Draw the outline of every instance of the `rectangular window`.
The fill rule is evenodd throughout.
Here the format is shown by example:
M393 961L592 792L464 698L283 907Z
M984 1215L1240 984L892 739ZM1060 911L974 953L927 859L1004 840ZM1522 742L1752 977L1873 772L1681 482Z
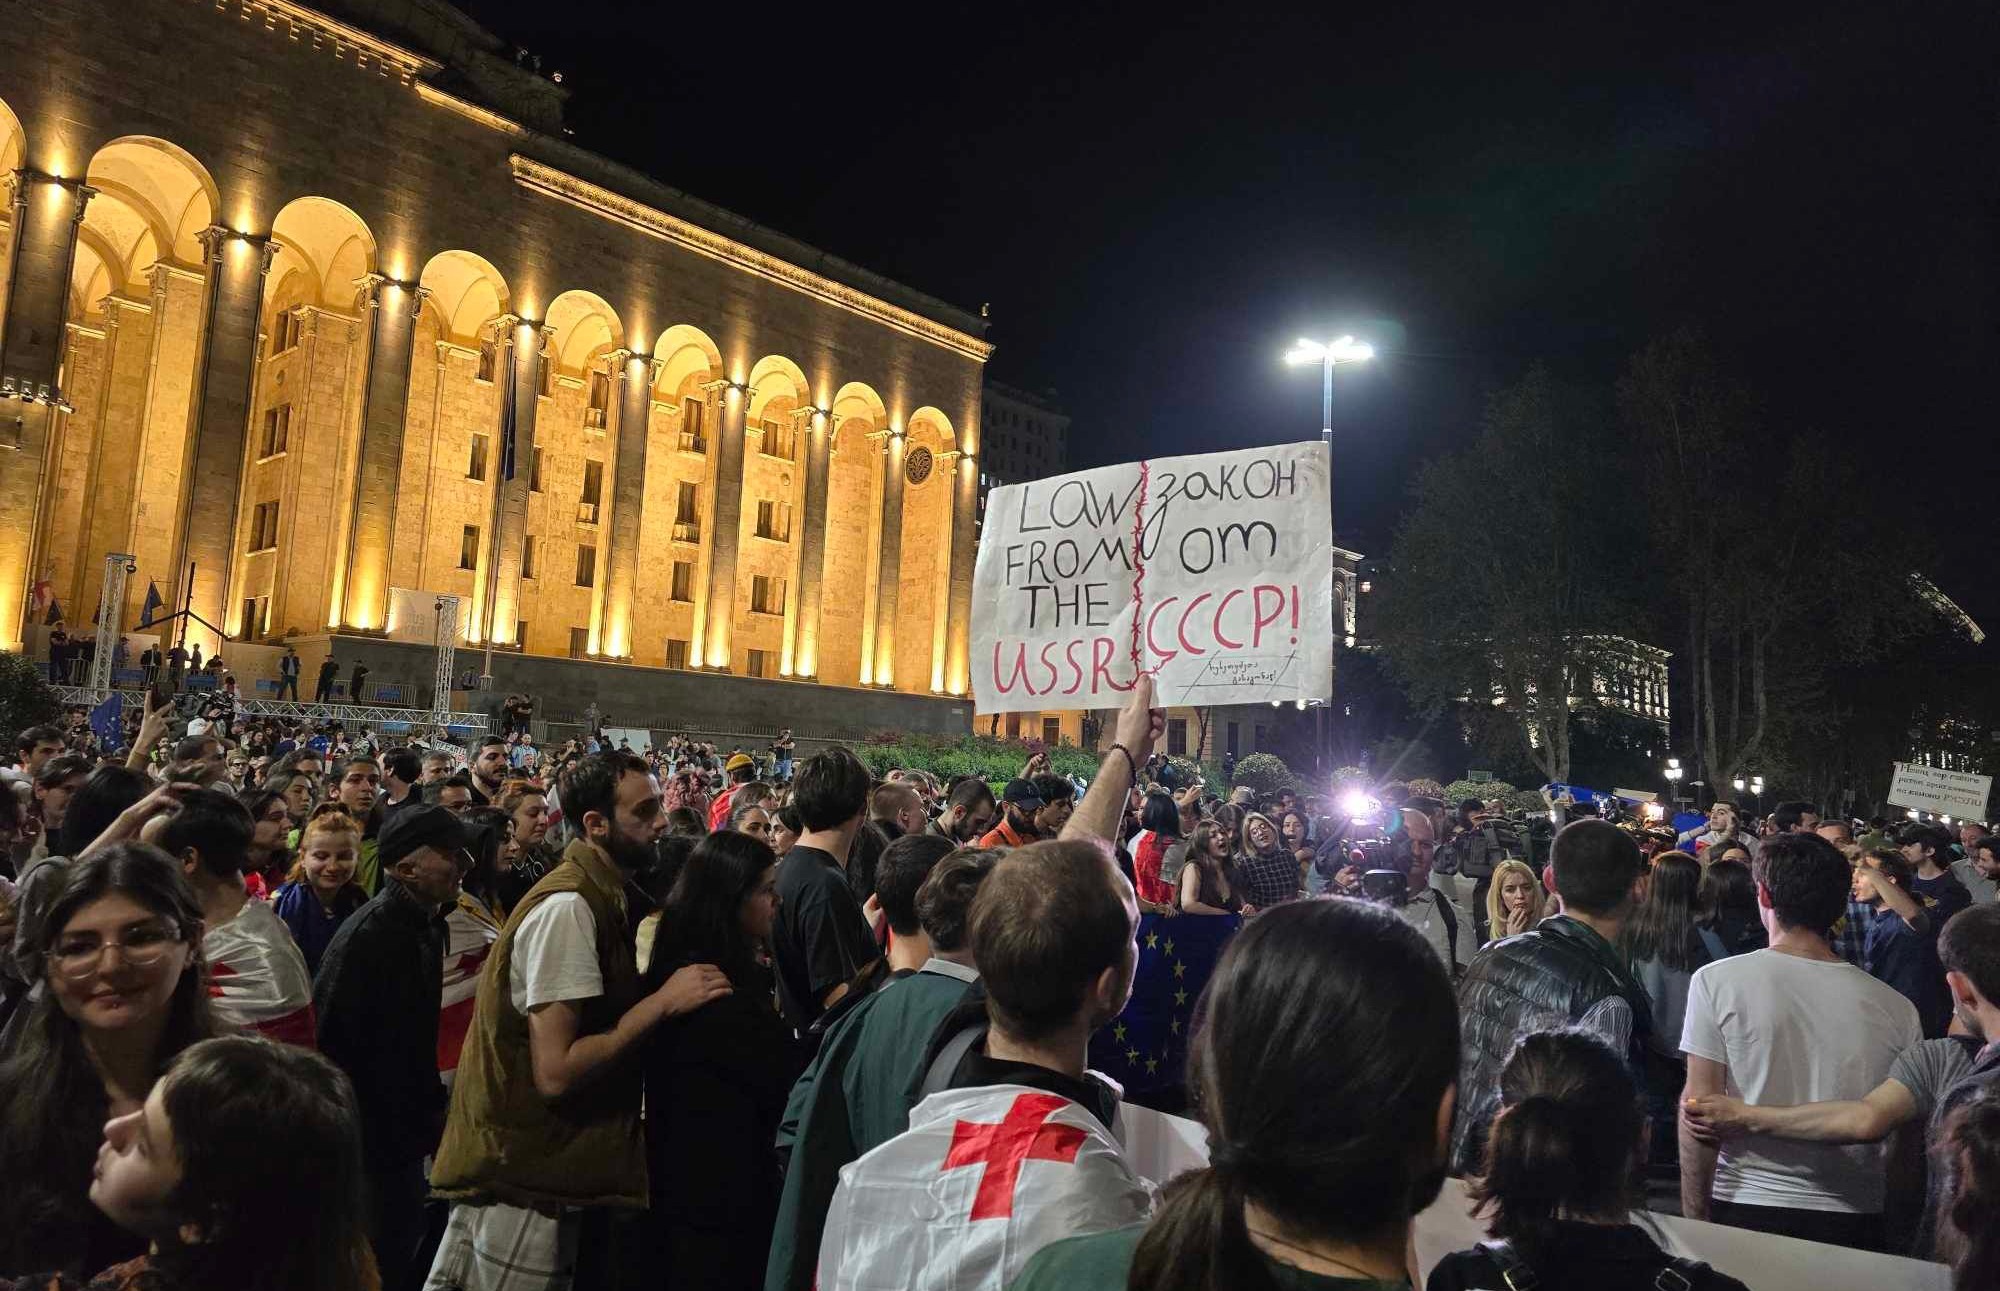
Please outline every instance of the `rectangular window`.
M593 370L588 376L588 400L583 423L588 428L602 429L606 424L610 395L611 383L609 373Z
M767 678L776 676L776 652L753 648L748 651L747 674L752 677Z
M486 481L491 438L488 434L476 433L471 436L470 449L466 477L471 480Z
M782 615L785 611L786 585L785 579L756 574L753 578L751 605L752 612L765 614Z
M521 567L521 578L526 579L536 579L536 548L534 535L524 535L523 540Z
M458 568L462 570L473 570L477 568L480 543L480 530L478 526L467 525L463 527L461 549Z
M532 448L530 468L530 492L541 492L543 488L543 459L544 449L539 446Z
M579 523L596 524L599 519L603 477L603 462L587 459L584 464L584 473L578 513Z
M539 394L544 397L550 397L554 394L557 372L557 366L548 353L542 352L536 355L539 384Z
M1253 752L1264 750L1267 740L1267 728L1261 724L1254 726L1253 743Z
M670 600L677 602L693 602L692 589L694 566L692 561L675 561L673 565Z
M1239 739L1239 722L1231 721L1226 724L1226 750L1230 756L1240 756Z
M257 597L247 597L242 601L241 614L236 636L249 636L257 634Z
M666 640L666 651L665 666L672 669L684 669L688 668L689 642L684 639L671 639Z
M593 546L579 545L577 549L576 562L575 586L585 588L594 587L597 549Z
M260 457L266 458L287 452L291 406L289 402L267 410L264 417Z
M1167 733L1167 751L1170 756L1187 756L1187 723L1185 719L1174 718L1168 720Z
M672 537L677 542L696 543L700 542L700 530L698 488L694 481L679 481L677 488L676 508Z
M295 310L282 312L275 318L271 336L271 354L276 355L296 347L300 342L303 328L301 315Z
M761 423L761 453L788 461L795 459L795 435L791 425L774 419L763 419Z
M497 367L498 343L496 339L489 338L481 340L475 375L477 381L489 383L494 382Z
M792 508L790 504L767 499L759 499L755 533L757 537L779 541L789 541L790 536Z
M705 431L705 403L699 398L691 397L683 400L679 438L679 445L682 451L705 453L706 448Z
M1045 744L1052 746L1060 745L1061 739L1061 720L1057 718L1043 718L1042 738Z
M517 648L525 652L529 628L529 623L525 620L517 620L514 643Z
M253 511L253 521L248 551L255 552L274 549L278 543L279 502L275 500L256 504Z
M569 654L570 659L582 659L588 657L588 647L589 629L585 627L572 627L570 631Z

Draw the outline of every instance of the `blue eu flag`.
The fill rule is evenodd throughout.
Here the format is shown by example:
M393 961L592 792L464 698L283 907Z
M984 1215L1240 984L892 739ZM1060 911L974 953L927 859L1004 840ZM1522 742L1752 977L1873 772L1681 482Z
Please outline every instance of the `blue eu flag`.
M114 691L90 711L89 720L92 730L107 748L119 747L123 737L122 724L122 695Z
M1196 1004L1226 943L1242 925L1241 916L1174 916L1142 915L1138 932L1139 955L1131 999L1118 1018L1092 1036L1089 1064L1120 1082L1128 1095L1142 1104L1185 1084L1189 1033Z

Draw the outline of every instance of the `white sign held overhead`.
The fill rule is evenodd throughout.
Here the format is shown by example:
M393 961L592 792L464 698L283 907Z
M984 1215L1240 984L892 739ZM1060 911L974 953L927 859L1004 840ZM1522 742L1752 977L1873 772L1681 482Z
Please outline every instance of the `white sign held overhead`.
M1331 694L1333 597L1327 449L1314 443L1155 459L996 488L989 493L974 577L972 671L977 710L988 713L1116 707L1141 671L1152 674L1161 706L1326 700Z
M1893 805L1940 815L1985 820L1993 778L1988 776L1899 762L1894 764L1894 772L1887 801Z

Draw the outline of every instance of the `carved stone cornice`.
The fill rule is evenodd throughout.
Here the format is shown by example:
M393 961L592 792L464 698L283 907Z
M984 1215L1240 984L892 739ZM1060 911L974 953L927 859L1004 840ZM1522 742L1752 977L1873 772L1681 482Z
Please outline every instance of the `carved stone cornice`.
M615 192L517 153L509 158L517 184L801 292L848 311L984 363L995 347L970 335Z

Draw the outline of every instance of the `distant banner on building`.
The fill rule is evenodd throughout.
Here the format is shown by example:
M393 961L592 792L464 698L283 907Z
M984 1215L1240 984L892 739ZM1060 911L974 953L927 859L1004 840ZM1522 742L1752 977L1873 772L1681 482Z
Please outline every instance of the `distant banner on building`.
M1153 674L1162 706L1324 700L1331 696L1333 598L1327 449L1314 443L1157 459L996 488L988 496L974 578L972 666L977 711L988 713L1116 707L1141 671Z
M1985 820L1992 783L1992 777L1900 762L1894 765L1894 773L1887 801L1894 805L1934 814Z

